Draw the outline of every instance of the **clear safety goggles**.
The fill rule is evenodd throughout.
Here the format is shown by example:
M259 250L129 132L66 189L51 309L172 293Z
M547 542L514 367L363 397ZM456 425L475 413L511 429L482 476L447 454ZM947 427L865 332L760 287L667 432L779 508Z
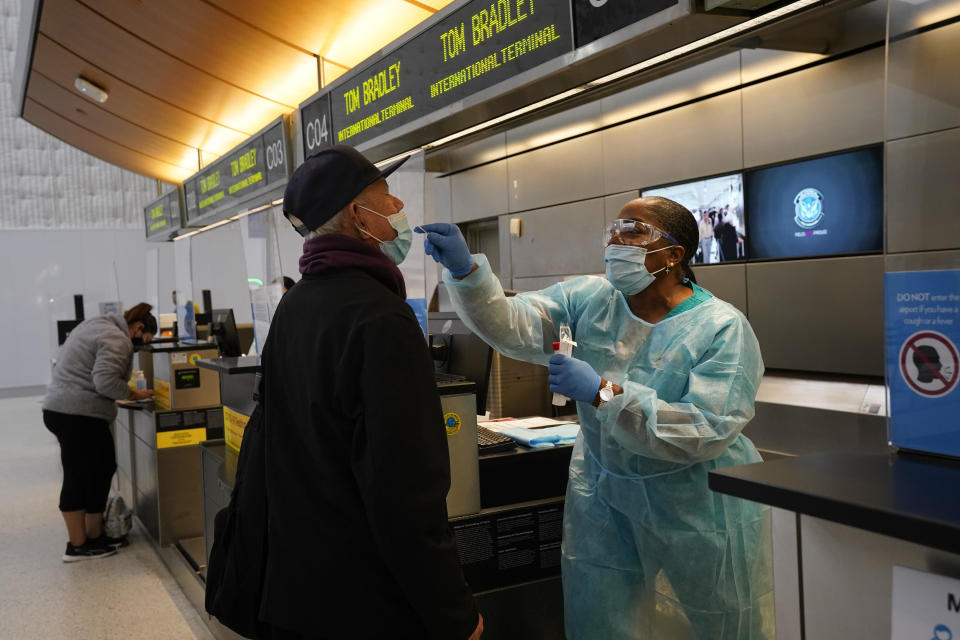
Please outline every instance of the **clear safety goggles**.
M604 246L611 244L626 244L638 246L646 246L664 237L676 245L680 244L677 240L667 233L650 224L640 220L627 218L614 220L611 224L605 227L604 236Z

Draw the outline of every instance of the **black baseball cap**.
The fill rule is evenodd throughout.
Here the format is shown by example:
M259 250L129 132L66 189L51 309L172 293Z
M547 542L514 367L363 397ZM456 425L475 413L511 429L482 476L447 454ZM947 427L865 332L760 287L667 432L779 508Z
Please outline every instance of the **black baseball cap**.
M333 145L310 156L294 172L285 189L283 207L285 217L294 216L302 222L296 229L301 235L305 235L328 221L366 188L381 178L385 178L402 165L410 156L405 157L379 169L356 149L347 145Z

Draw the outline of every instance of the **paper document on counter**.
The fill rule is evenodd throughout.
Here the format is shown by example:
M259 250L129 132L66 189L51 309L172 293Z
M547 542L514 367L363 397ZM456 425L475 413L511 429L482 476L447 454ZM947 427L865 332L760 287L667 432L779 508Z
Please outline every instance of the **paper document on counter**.
M508 428L539 429L561 425L578 424L576 422L536 416L519 419L513 418L503 418L486 421L481 421L478 423L494 431L500 431Z

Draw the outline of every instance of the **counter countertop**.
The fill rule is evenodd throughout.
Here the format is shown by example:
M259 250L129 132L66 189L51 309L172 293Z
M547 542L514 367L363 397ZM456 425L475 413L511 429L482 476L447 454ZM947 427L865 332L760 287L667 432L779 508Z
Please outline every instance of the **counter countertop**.
M203 342L195 343L168 342L159 344L149 343L137 346L136 351L164 352L195 351L205 349L216 349L219 347L214 343Z
M960 485L960 461L889 451L845 451L802 456L715 470L709 473L709 487L716 491L950 552L960 554L960 494L955 489Z
M221 357L209 359L204 359L197 362L197 365L201 367L214 370L222 374L246 374L259 372L261 368L259 356L241 356L239 357Z

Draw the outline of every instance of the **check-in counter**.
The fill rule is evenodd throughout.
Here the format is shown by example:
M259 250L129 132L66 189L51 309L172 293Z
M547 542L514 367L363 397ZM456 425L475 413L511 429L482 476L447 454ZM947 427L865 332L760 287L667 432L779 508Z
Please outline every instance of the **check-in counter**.
M448 502L448 513L463 513L449 518L464 574L476 596L485 624L484 638L563 639L562 591L560 581L560 550L563 506L572 446L530 450L519 446L510 451L476 455L476 422L463 419L476 408L472 402L461 405L472 392L472 382L467 395L454 383L438 383L448 434L468 436L457 443L472 446L474 470L470 471L471 458L451 446L451 496L460 487L460 497ZM203 513L205 561L212 545L213 521L217 512L228 504L235 477L238 451L225 440L202 442ZM225 389L235 383L232 377L253 374L259 369L255 359L225 358L201 362L200 366L219 369L225 408L230 397ZM245 416L253 412L252 385L242 384L248 394ZM457 462L466 460L467 473L457 467ZM450 414L458 414L459 428Z
M960 461L893 451L883 447L805 455L710 471L708 484L715 491L773 506L774 573L778 639L823 638L878 638L907 637L891 633L891 602L895 611L898 604L893 582L896 566L960 579L960 499L954 489L960 482ZM946 595L935 609L942 618L931 620L926 638L933 634L934 624L956 618L958 611L948 609ZM776 553L778 545L794 552Z
M223 437L222 409L215 407L174 411L157 411L152 403L120 408L115 425L119 490L155 543L162 547L196 538L196 545L202 545L202 483L198 444L203 441ZM199 549L196 557L203 557Z

